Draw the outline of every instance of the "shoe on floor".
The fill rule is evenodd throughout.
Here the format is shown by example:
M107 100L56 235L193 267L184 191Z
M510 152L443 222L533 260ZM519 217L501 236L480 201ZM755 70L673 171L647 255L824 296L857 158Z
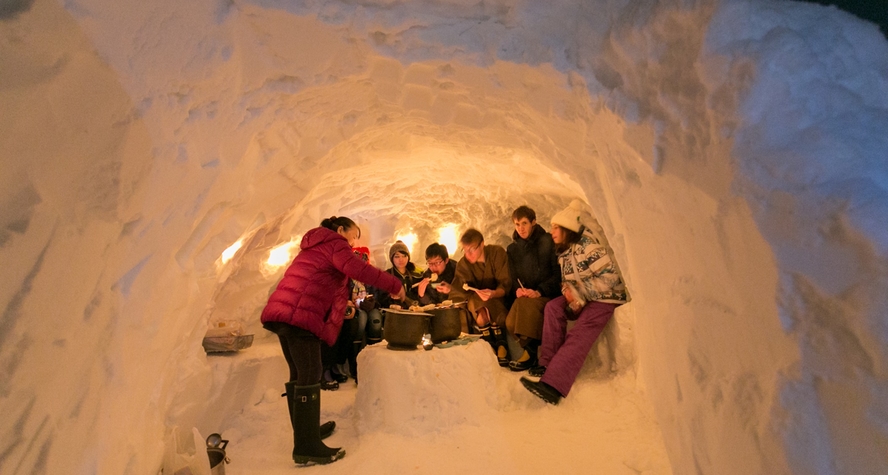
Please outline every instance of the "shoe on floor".
M562 396L556 389L541 381L537 382L528 379L524 377L521 377L520 381L525 388L532 393L544 401L549 404L556 405L560 402Z
M546 370L546 366L536 365L538 366L531 367L528 372L529 377L530 376L537 377L541 377L545 374Z
M339 383L344 383L349 379L348 375L340 373L334 370L331 370L331 376L333 380Z
M537 360L536 355L525 350L521 357L517 360L509 362L509 366L510 370L514 372L519 372L528 370L537 366Z
M498 363L501 367L505 367L509 366L508 349L504 346L498 346L496 350L496 354Z
M328 381L324 378L320 383L320 389L328 391L334 391L339 389L339 383L336 381Z

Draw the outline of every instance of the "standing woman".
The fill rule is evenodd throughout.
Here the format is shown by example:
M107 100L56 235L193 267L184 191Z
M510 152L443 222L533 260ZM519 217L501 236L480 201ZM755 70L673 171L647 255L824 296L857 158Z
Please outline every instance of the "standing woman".
M326 464L342 458L345 454L344 449L327 447L321 440L320 415L321 341L333 346L338 336L346 311L349 297L347 286L349 277L387 290L400 298L404 296L400 281L364 262L352 252L352 247L360 234L360 229L349 217L333 217L322 221L321 226L307 232L301 242L301 250L270 297L261 317L264 328L277 334L290 370L290 381L285 384L294 436L293 461L298 464L313 463Z
M614 313L616 307L627 301L627 292L620 273L611 259L607 247L600 243L581 223L579 210L569 207L553 216L551 234L555 244L562 275L562 296L553 299L545 306L542 340L539 357L539 366L531 369L530 375L542 376L538 382L522 377L521 382L528 390L548 403L555 404L568 394L592 346ZM568 320L577 320L569 332L566 328Z

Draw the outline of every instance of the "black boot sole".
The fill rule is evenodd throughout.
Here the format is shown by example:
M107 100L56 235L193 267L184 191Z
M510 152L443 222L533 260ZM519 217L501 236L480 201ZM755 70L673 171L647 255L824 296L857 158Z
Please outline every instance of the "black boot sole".
M563 396L556 390L542 382L535 382L523 377L519 380L525 388L533 394L549 404L556 405L558 404Z
M345 449L340 449L335 454L324 457L320 456L298 455L294 455L293 459L295 463L300 465L311 464L318 464L322 465L331 463L343 458L345 455Z

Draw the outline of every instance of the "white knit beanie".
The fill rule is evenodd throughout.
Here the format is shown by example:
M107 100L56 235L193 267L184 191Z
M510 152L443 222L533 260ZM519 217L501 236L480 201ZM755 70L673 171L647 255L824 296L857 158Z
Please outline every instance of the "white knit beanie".
M580 218L581 211L579 209L569 206L553 216L551 223L573 231L579 233L582 225Z

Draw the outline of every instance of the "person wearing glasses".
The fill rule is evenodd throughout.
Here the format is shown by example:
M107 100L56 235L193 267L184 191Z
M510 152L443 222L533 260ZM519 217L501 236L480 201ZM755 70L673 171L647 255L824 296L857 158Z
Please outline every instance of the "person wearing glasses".
M427 269L423 274L423 279L419 284L417 288L417 292L420 298L420 302L424 305L432 303L439 304L446 300L450 299L451 288L451 284L455 276L456 268L456 262L450 260L446 246L437 242L428 246L425 252ZM432 282L433 273L437 278Z
M512 286L506 250L499 245L485 245L482 233L476 229L470 228L464 232L460 239L465 254L457 264L456 274L451 291L454 300L467 300L469 310L482 337L491 344L501 367L509 366L509 358L505 335L503 330L508 312L505 305L505 298Z

